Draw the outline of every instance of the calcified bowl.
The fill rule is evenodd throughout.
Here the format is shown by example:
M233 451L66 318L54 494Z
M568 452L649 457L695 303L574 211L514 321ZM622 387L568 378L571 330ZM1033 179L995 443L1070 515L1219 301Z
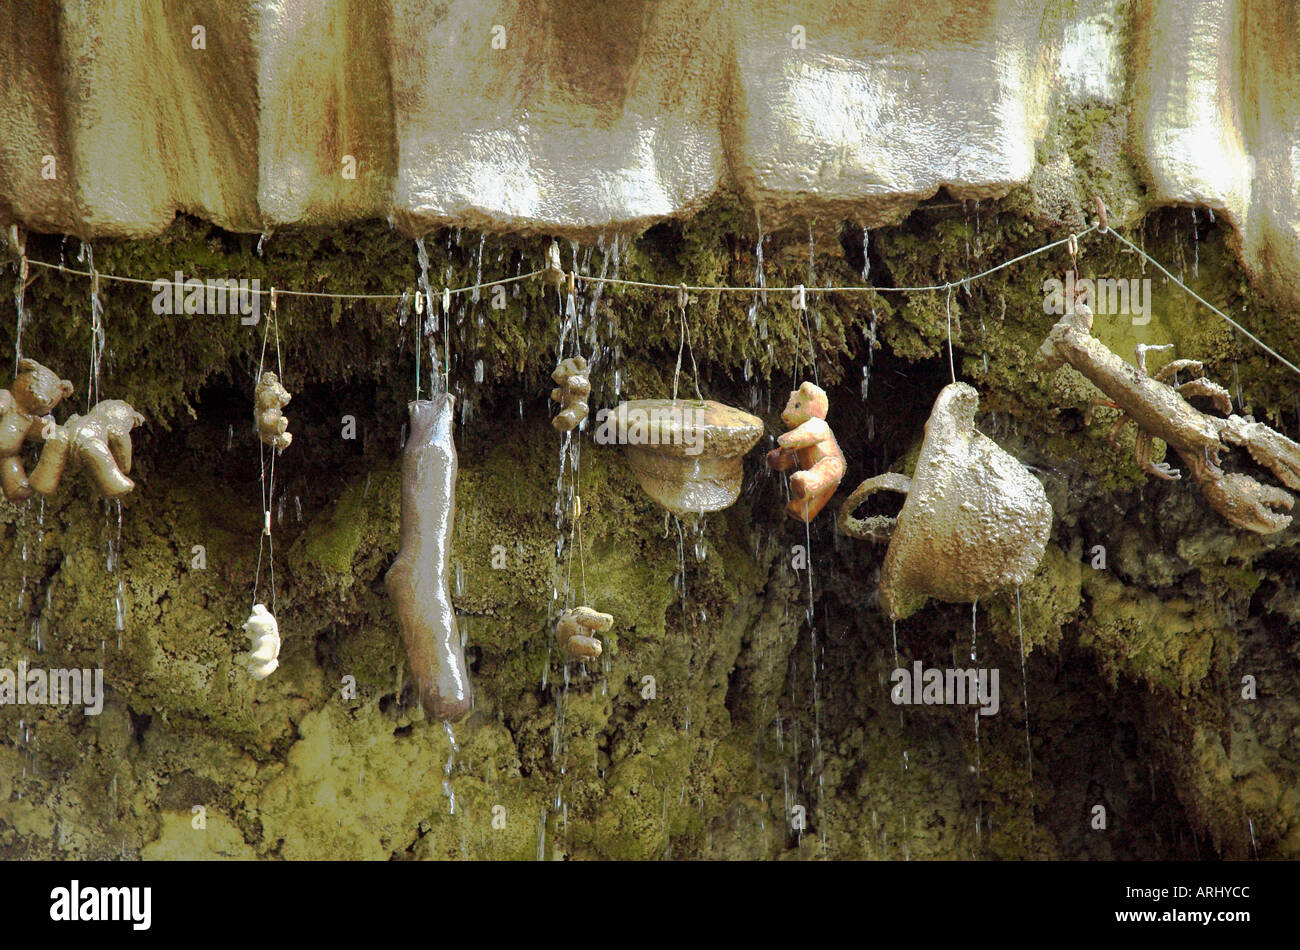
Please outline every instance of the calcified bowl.
M711 400L653 399L623 402L611 414L618 441L624 447L628 464L649 496L676 515L705 513L727 508L737 500L743 479L743 456L752 449L764 432L762 420L746 412Z

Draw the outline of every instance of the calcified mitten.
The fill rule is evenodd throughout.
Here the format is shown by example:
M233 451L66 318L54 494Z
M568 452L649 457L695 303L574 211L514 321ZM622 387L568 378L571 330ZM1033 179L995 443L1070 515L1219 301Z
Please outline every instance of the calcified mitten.
M825 420L829 406L828 397L824 390L809 381L791 393L781 420L792 430L778 437L778 447L766 455L767 465L777 471L784 471L797 466L800 470L790 477L791 499L787 506L789 516L799 521L810 522L833 496L846 471L845 461L834 434Z
M0 487L6 499L16 502L29 498L37 488L29 483L22 461L23 446L28 441L37 441L46 438L55 428L51 411L74 390L72 382L60 378L53 371L30 359L24 359L19 362L12 390L0 390Z
M589 410L586 400L591 388L588 373L589 368L586 359L580 356L575 356L562 361L551 376L558 386L551 391L550 398L561 405L561 410L551 422L558 431L570 431L575 428L587 417Z
M260 440L264 443L280 450L287 448L292 442L292 434L288 432L288 421L281 411L291 400L292 396L282 385L276 373L267 371L261 374L255 389L255 409L254 416Z
M254 606L248 619L243 626L244 632L252 642L248 658L247 671L254 680L263 680L278 668L278 659L281 643L276 619L262 603Z
M135 484L128 476L132 466L132 446L130 434L133 428L145 421L143 416L123 400L105 400L98 403L85 416L71 415L64 426L52 426L47 434L38 465L31 475L31 486L43 495L55 492L64 473L74 474L83 467L88 471L100 492L107 498L118 498L132 491Z
M395 608L406 647L410 673L419 687L426 714L442 720L457 720L470 711L472 694L452 601L449 578L458 460L453 440L454 398L449 393L432 400L418 400L409 404L409 433L402 461L401 528L400 550L384 581Z
M564 611L557 624L556 635L560 646L569 656L579 659L594 659L601 656L603 647L600 640L593 636L594 633L607 631L612 627L614 618L608 614L601 613L587 606L581 606Z

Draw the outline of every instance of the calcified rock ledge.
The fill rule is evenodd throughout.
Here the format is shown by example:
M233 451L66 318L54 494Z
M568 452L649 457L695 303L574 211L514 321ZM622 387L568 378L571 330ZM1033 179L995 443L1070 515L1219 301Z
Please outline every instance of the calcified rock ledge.
M1150 0L1069 4L1000 0L951 5L885 0L803 2L687 0L624 2L360 0L214 0L183 4L0 1L0 216L36 230L88 236L153 236L183 211L240 232L385 217L418 234L445 224L592 236L601 229L634 228L697 209L722 189L737 187L772 227L794 216L850 216L871 227L899 220L918 201L945 187L957 198L992 198L1033 180L1038 214L1077 222L1076 169L1067 156L1042 150L1044 132L1062 110L1085 103L1126 117L1122 136L1148 186L1145 208L1116 203L1116 223L1130 222L1152 205L1197 203L1227 217L1236 231L1242 262L1288 296L1300 273L1300 57L1300 15L1288 0Z

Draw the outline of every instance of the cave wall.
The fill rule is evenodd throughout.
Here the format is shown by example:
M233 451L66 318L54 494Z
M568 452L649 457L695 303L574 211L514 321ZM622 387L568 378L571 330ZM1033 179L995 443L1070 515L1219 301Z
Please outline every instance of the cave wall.
M455 600L472 662L477 708L451 732L421 719L382 578L396 551L402 407L413 393L415 317L398 304L282 298L278 318L294 443L277 465L275 528L282 667L265 683L250 683L237 662L258 554L260 468L248 407L265 327L241 327L237 316L156 317L149 287L101 283L108 348L99 379L103 395L130 397L150 418L136 439L138 489L116 511L73 479L50 502L3 507L5 657L35 664L104 667L110 696L100 717L53 707L1 708L0 844L7 856L446 857L1289 857L1300 843L1292 733L1297 724L1295 531L1263 539L1230 530L1187 483L1147 484L1131 459L1131 433L1109 443L1109 418L1084 419L1091 392L1070 370L1044 377L1026 368L1047 326L1040 287L1067 255L1006 270L953 296L959 374L982 391L981 426L1043 479L1057 518L1043 571L1021 592L992 597L975 612L979 658L1002 671L1002 709L975 733L968 708L898 708L888 701L894 634L874 601L881 551L835 535L827 516L809 533L781 516L785 487L752 453L740 502L697 527L669 519L641 492L616 450L586 440L581 458L582 559L570 567L563 504L557 513L560 439L548 423L560 301L535 281L510 289L503 311L465 294L452 315L451 384L460 401ZM850 468L846 483L910 464L931 402L947 378L944 294L817 297L810 316L818 369ZM320 289L402 290L416 273L414 244L382 224L281 232L264 242L185 220L156 240L95 242L95 266L115 274L192 271L292 275ZM782 299L759 305L748 333L750 297L702 295L688 310L703 393L757 412L775 435L786 390L809 372L808 332ZM751 213L735 198L684 222L565 248L565 267L638 279L741 284L757 265ZM1045 239L1011 203L940 203L868 238L874 280L907 284L1013 256ZM594 286L579 299L598 406L668 391L678 343L674 295ZM1180 353L1210 353L1210 375L1237 382L1253 413L1295 432L1294 391L1274 365L1199 315L1171 285L1156 292L1149 338L1177 339ZM1188 212L1150 217L1141 238L1204 295L1246 306L1276 336L1295 325L1244 280L1222 225ZM85 398L89 284L84 278L47 271L28 287L24 351L59 367ZM773 285L811 279L846 285L860 278L862 245L855 228L769 234L763 264ZM450 286L539 266L541 242L445 230L427 240L433 273ZM604 660L585 673L552 652L556 598L584 572L590 601L616 616ZM935 604L897 627L900 661L968 666L971 608ZM1087 272L1112 273L1127 257L1099 236L1082 248ZM33 235L28 252L76 263L76 242ZM808 624L809 583L794 546L811 544L814 619ZM1114 320L1097 329L1117 349L1136 331ZM1112 815L1107 833L1088 827L1096 803ZM1240 699L1244 674L1261 683L1258 701ZM795 804L807 809L803 833L790 827ZM1092 568L1097 543L1109 553L1105 571ZM12 345L11 303L0 324Z
M827 515L809 533L781 516L785 487L752 453L740 502L696 528L669 520L641 492L615 450L584 442L581 570L593 604L617 617L599 667L566 669L551 649L557 591L570 582L567 514L557 502L561 439L548 424L561 302L534 281L512 285L500 310L487 294L456 297L450 332L424 339L450 358L460 454L454 592L478 696L474 713L450 732L420 718L382 578L397 546L398 470L405 404L414 393L416 318L402 303L281 298L278 317L294 444L279 461L274 512L283 667L258 685L238 667L261 526L258 455L248 410L265 328L224 316L156 316L149 287L101 282L106 337L101 394L130 399L149 420L136 434L138 486L117 511L74 478L50 502L0 506L0 657L52 666L103 666L110 696L100 717L49 707L0 707L0 852L7 857L862 857L1294 857L1300 849L1297 530L1263 539L1230 530L1188 483L1148 483L1132 460L1132 429L1111 445L1109 416L1085 414L1095 391L1069 369L1044 377L1029 366L1047 327L1042 284L1071 264L1063 249L959 289L951 299L957 374L981 391L981 427L1043 479L1057 519L1042 572L1026 589L992 597L975 611L978 656L1003 672L1003 710L974 728L969 709L894 707L887 691L895 657L967 666L973 625L970 607L933 605L892 630L874 603L881 551L834 535ZM593 42L601 25L583 4L511 6L394 4L362 19L348 4L9 5L0 17L7 100L0 112L0 211L24 228L30 257L139 278L242 275L275 286L339 293L412 291L418 270L412 234L424 234L434 290L538 269L547 233L562 234L565 269L669 283L751 285L760 263L768 285L939 284L1028 251L1082 224L1100 194L1131 238L1285 354L1300 353L1300 327L1287 305L1295 207L1288 120L1292 30L1285 4L993 4L935 17L922 8L807 6L808 58L790 61L785 8L749 5L626 6L625 45ZM780 296L698 294L687 311L703 394L760 414L774 436L786 391L812 371L832 395L831 420L850 465L846 483L911 465L930 404L947 379L945 294L814 295L807 327ZM1240 407L1293 436L1300 431L1294 379L1101 234L1088 236L1078 259L1084 275L1155 276L1151 324L1100 321L1097 335L1125 356L1136 342L1171 343L1231 389ZM679 342L674 294L583 283L578 303L599 406L668 392ZM26 292L22 350L73 379L78 410L89 388L90 284L76 275L36 269ZM469 49L499 21L534 80ZM8 292L0 300L0 349L13 351L18 317ZM336 175L341 143L362 140L358 178ZM208 60L189 59L190 24L207 22ZM811 547L813 622L807 572L793 568L798 544ZM898 98L924 78L937 92L925 101ZM683 55L692 42L715 51L703 67ZM971 66L935 79L929 67L946 60ZM67 177L39 178L47 151ZM1111 816L1104 833L1089 826L1097 803ZM833 118L883 100L880 115ZM150 55L121 52L145 36Z

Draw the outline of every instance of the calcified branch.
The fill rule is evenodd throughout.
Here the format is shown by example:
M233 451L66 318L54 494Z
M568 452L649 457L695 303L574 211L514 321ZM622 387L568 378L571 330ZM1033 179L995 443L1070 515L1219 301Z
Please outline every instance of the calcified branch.
M1232 407L1226 391L1209 380L1195 378L1175 387L1166 382L1172 372L1185 369L1199 375L1201 363L1181 359L1152 377L1114 354L1091 334L1092 313L1084 304L1077 304L1051 330L1037 353L1037 368L1048 372L1068 363L1096 385L1139 428L1135 453L1143 472L1165 479L1178 478L1180 473L1164 463L1154 464L1150 459L1152 437L1160 438L1179 456L1211 505L1233 525L1264 535L1285 529L1293 519L1282 512L1291 510L1295 499L1281 488L1262 484L1248 475L1225 473L1219 466L1221 455L1229 445L1245 447L1255 461L1270 470L1287 486L1300 491L1300 445L1251 418L1231 414L1225 419L1210 416L1194 408L1184 396L1206 396L1223 412Z

